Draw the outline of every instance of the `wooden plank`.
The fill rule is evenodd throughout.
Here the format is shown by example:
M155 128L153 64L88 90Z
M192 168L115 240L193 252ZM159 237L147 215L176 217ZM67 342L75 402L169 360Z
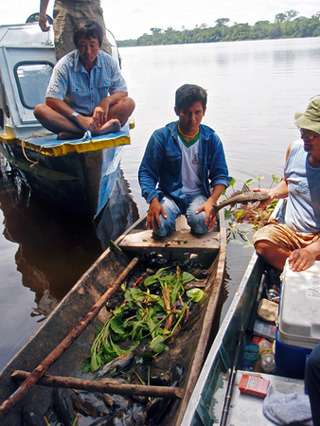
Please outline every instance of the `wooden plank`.
M212 231L200 236L192 235L189 230L185 230L172 232L169 236L158 239L153 238L152 231L150 230L143 230L143 231L128 234L120 243L120 247L129 250L129 249L136 250L156 250L167 249L198 252L218 250L220 246L220 239L219 232Z
M176 221L176 231L172 232L169 236L160 238L154 238L152 230L138 228L134 228L121 239L119 246L127 250L152 251L176 250L181 251L203 252L206 251L219 250L220 246L220 234L217 227L203 235L195 235L190 232L190 228L187 223L185 216L181 214Z

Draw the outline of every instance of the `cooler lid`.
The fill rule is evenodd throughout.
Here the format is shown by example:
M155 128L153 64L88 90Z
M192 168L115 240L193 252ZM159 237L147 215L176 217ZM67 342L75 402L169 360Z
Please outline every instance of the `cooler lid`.
M312 349L320 342L320 261L316 261L308 270L300 272L292 272L287 261L282 276L282 283L278 327L278 339L284 343L293 346Z

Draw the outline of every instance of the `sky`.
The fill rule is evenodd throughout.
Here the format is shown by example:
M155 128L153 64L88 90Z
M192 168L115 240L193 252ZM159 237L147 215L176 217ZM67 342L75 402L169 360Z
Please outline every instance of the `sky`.
M301 2L293 0L185 0L100 0L107 28L112 32L117 40L134 39L146 33L150 34L150 28L160 28L166 30L169 26L179 31L183 28L192 29L203 24L214 26L217 19L228 18L231 24L236 23L247 23L251 25L260 20L267 20L273 23L276 14L285 12L294 9L298 12L298 16L310 17L320 11L320 4L318 0L305 0ZM12 0L8 2L1 0L0 13L0 25L7 24L23 23L30 14L38 12L40 0ZM50 0L47 13L52 16L52 12L54 0Z

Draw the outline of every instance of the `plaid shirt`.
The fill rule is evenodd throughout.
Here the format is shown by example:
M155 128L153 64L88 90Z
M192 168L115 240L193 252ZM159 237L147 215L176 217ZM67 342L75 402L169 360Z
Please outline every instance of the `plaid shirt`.
M101 50L98 53L96 62L89 75L81 63L78 50L74 50L62 58L55 66L46 92L46 97L64 100L68 105L81 114L92 115L95 108L103 98L117 91L127 92L127 86L115 62L110 55Z

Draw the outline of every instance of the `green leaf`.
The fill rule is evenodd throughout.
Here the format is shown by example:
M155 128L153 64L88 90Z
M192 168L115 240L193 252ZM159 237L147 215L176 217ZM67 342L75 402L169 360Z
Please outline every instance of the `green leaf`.
M198 302L203 298L204 294L203 290L202 290L198 288L195 288L188 290L186 293L189 298L191 298L192 301L197 302Z
M112 318L110 322L111 329L116 333L121 335L126 333L123 327L123 323L121 319L117 316L113 318Z
M180 279L181 283L184 284L193 280L195 280L194 274L193 276L191 273L187 272L182 272Z
M253 179L248 179L245 183L245 185L250 186L256 181Z
M228 210L225 209L224 212L226 221L227 220L233 219L232 218L233 214L232 211Z
M146 294L139 289L137 288L130 288L126 290L124 298L129 302L134 302L138 304L138 306L141 306L141 302L142 302L145 300Z
M164 350L168 350L169 349L167 345L164 342L164 338L160 335L157 336L157 337L152 340L149 344L150 348L155 352L159 354L163 352Z
M229 186L233 187L234 186L236 181L235 178L232 178L229 184Z
M242 210L240 210L236 212L235 215L236 220L239 220L244 213L246 211Z

